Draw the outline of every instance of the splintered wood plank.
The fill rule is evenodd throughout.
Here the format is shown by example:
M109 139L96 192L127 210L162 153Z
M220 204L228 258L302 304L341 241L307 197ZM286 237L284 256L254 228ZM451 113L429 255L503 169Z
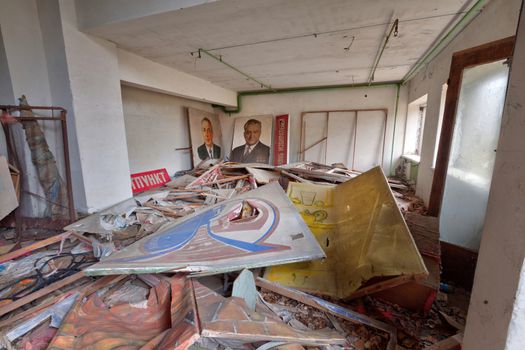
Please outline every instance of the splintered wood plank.
M274 282L258 277L256 281L257 286L263 288L313 307L349 321L366 325L379 329L389 334L390 338L387 346L387 350L394 350L397 342L397 333L394 327L366 316L340 306L329 302L325 300L291 288L286 287Z
M81 271L73 275L67 277L61 280L51 284L39 290L17 300L12 302L11 303L0 308L0 317L28 303L33 301L54 291L59 289L80 279L85 277L84 273L85 272Z
M455 335L441 341L432 345L432 346L425 348L425 350L462 350L463 333L459 333Z
M9 261L37 250L47 246L58 242L71 236L73 236L82 241L91 244L91 242L85 237L77 233L72 231L68 231L48 238L37 242L12 252L0 256L0 263L3 263Z

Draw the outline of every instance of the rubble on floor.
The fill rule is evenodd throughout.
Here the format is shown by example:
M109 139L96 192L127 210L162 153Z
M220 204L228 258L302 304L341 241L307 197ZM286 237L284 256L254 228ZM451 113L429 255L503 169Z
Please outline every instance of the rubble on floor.
M175 178L163 187L147 191L67 226L64 233L36 242L13 241L9 230L1 231L3 252L0 256L0 348L11 349L262 349L291 349L419 350L439 343L458 344L466 317L466 305L439 291L439 230L435 221L422 215L426 210L409 185L395 179L386 179L379 168L362 174L337 166L305 162L276 167L270 165L205 162L198 167ZM414 303L397 297L406 293Z

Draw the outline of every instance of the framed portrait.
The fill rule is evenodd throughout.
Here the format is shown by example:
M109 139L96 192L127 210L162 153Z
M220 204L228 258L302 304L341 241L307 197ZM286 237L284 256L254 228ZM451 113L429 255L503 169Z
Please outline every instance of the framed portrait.
M224 150L222 144L221 128L218 115L216 114L192 108L188 108L188 118L190 130L190 135L192 150L193 162L194 166L205 160L216 159L222 159L224 156Z
M273 115L262 115L264 116L244 117L236 118L234 124L234 130L232 146L232 151L230 155L230 161L245 163L258 163L271 164L272 158L272 139Z

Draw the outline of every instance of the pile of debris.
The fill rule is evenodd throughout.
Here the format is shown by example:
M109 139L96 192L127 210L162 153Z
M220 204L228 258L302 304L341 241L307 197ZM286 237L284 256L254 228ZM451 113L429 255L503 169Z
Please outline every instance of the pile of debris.
M304 162L279 167L257 164L218 163L206 169L197 168L156 189L143 193L65 227L65 232L0 256L0 345L7 349L269 349L419 349L460 332L463 314L446 309L442 301L434 302L438 292L435 283L429 283L428 259L436 259L435 230L420 229L414 238L409 231L392 191L405 190L397 180L387 180L379 167L362 174L339 167ZM409 302L398 296L408 291L412 312L391 303ZM422 222L413 217L408 220L410 226ZM446 324L453 326L443 330L436 325ZM420 324L434 325L431 332Z

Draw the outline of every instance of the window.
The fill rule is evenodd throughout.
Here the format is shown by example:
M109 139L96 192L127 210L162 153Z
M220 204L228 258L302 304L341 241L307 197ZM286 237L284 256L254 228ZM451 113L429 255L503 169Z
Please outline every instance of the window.
M415 156L410 158L417 158L421 155L421 151L425 118L426 112L427 94L410 103L408 106L407 116L405 130L404 155Z
M432 169L434 169L436 164L437 155L438 151L442 125L445 105L447 89L449 85L445 84L442 87L441 97L440 102L439 116L438 123L436 133L436 139L434 147L434 153L432 165Z

